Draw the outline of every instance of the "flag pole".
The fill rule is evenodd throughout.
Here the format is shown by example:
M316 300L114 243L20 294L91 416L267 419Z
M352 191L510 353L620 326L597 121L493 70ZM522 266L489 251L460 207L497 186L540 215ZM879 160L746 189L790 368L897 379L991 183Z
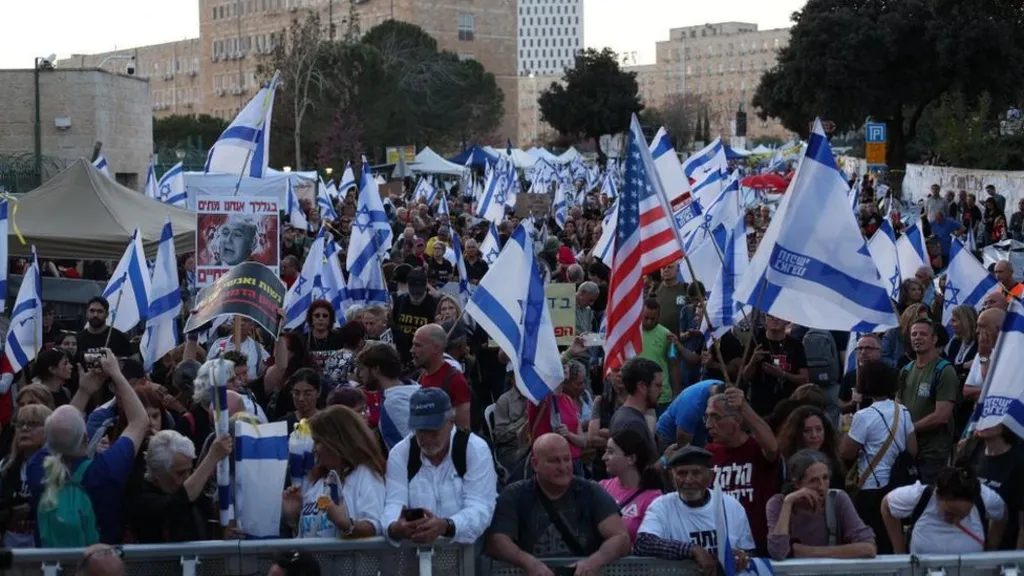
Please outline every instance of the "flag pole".
M124 284L127 280L127 271L123 273L121 286L118 292L116 303L112 313L110 325L107 336L105 341L104 348L108 348L111 337L113 332L117 314L124 291Z

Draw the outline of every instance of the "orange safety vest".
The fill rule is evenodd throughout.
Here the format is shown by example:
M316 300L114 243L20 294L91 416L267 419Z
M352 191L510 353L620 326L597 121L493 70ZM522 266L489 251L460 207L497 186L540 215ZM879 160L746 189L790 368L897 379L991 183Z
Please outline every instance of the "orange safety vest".
M1007 302L1011 302L1014 297L1018 299L1024 298L1024 283L1018 283L1010 290L1003 289L1007 296Z

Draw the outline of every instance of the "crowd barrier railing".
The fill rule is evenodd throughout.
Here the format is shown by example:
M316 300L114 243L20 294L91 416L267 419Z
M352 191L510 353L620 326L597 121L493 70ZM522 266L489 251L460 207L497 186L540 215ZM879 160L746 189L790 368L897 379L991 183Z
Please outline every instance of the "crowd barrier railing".
M479 547L444 544L422 548L410 545L395 548L383 538L354 540L308 539L241 541L209 541L161 545L129 545L121 548L128 576L260 576L267 574L274 558L284 552L299 550L311 553L319 560L324 575L383 576L521 576L523 572L515 567L488 560L480 554ZM865 560L799 559L772 563L776 576L832 576L875 575L910 576L1024 576L1024 550L964 555L909 556L897 555ZM13 551L13 567L2 574L14 576L73 576L83 556L83 549L18 549ZM604 576L699 576L694 562L674 562L628 556L603 570ZM550 567L569 566L576 558L555 558L544 560Z

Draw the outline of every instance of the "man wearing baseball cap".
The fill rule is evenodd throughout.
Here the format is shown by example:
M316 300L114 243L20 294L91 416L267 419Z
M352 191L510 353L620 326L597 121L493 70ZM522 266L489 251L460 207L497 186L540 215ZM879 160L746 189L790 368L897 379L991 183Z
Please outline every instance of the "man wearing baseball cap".
M409 429L414 432L393 447L388 456L385 506L382 518L387 538L395 545L406 539L419 544L433 543L439 537L449 538L456 544L473 544L484 533L491 521L497 497L497 478L490 450L485 441L475 434L455 428L455 413L448 395L439 388L420 388L409 400Z
M411 353L412 339L417 329L434 321L437 309L437 299L428 293L426 275L422 268L412 268L407 277L408 294L399 294L395 299L392 314L392 323L394 327L395 345L401 356L404 364L408 364L411 360Z

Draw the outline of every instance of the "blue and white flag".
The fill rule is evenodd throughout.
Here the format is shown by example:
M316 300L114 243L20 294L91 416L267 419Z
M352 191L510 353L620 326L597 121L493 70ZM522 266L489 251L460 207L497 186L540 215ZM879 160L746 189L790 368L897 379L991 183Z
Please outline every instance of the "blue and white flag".
M728 173L728 166L723 143L720 138L716 138L713 142L703 149L686 159L682 164L682 169L691 184L692 193L694 198L703 200L716 197L721 191Z
M889 297L891 285L881 279L848 202L848 184L836 165L831 149L820 123L816 121L804 156L793 180L767 230L747 273L737 287L736 298L767 313L809 328L832 330L873 332L899 325Z
M237 512L237 526L245 534L247 539L270 539L279 537L282 508L281 488L287 479L289 450L287 423L283 421L257 425L237 419L234 424L235 429L233 458L235 462L234 495L234 505Z
M294 190L294 186L292 181L289 177L287 184L285 210L289 225L299 230L308 231L310 226L297 195Z
M5 312L8 277L8 264L9 248L8 244L9 224L9 214L10 202L5 199L0 201L0 295L5 296L0 303L0 312Z
M477 205L476 216L497 224L504 219L506 200L512 185L512 178L509 174L510 170L514 174L514 168L511 163L500 157L497 161L489 164L486 171L482 194Z
M187 206L187 198L183 162L178 162L160 178L158 186L158 199L166 204L184 208Z
M735 546L730 537L729 518L725 502L726 497L719 484L715 483L712 493L712 499L714 503L715 523L717 546L717 560L726 576L743 576L754 575L763 576L774 575L770 559L750 557L746 570L738 571L735 561Z
M603 177L600 190L602 195L610 199L614 200L618 198L618 186L615 180L614 174L612 170L606 170Z
M304 262L298 278L286 292L283 303L285 314L285 329L296 330L305 324L307 311L323 289L323 270L325 247L325 228L322 226L317 236L311 245Z
M850 189L849 195L852 211L859 216L859 209L861 190L861 179L858 178Z
M364 167L357 203L356 215L353 221L347 254L346 264L349 274L347 285L348 296L353 303L362 304L388 304L389 298L386 283L383 276L381 260L391 247L393 233L391 229L380 198L378 185ZM363 167L369 166L364 157Z
M272 78L238 114L209 151L204 169L205 173L222 173L247 176L253 178L263 178L267 168L269 159L269 141L274 97L278 83L279 73L275 72Z
M450 222L450 214L447 200L447 196L443 191L440 195L440 199L437 210L437 216L439 220L443 219Z
M695 281L707 282L716 277L724 259L728 232L744 220L740 204L740 192L738 171L730 179L719 195L707 207L700 218L690 221L683 231L685 235L684 246L696 278L691 277L689 266L679 266L679 280L688 283ZM744 228L743 241L744 246L746 241L746 234ZM701 203L695 199L694 203Z
M966 227L963 235L965 240L964 243L966 249L973 254L978 252L977 241L977 236L974 225Z
M429 177L424 175L418 181L413 194L413 200L423 200L430 207L433 203L437 190Z
M517 227L495 263L484 276L466 306L466 311L495 341L508 357L513 368L518 389L532 404L537 404L552 393L561 383L564 377L553 326L547 304L542 276L537 264L532 239L528 227L532 228L532 222L528 220Z
M358 187L358 183L355 179L354 175L354 171L351 165L351 162L348 162L344 171L340 182L337 188L339 195L343 201L351 189Z
M843 375L848 375L855 371L857 366L856 353L857 343L863 334L859 332L850 332L847 347L845 353Z
M149 316L151 288L149 271L147 266L140 231L136 228L127 247L103 292L103 296L109 303L111 312L107 322L114 328L123 332L128 332L141 322L145 322Z
M151 295L145 327L140 346L144 367L148 373L156 362L179 344L178 323L182 308L181 291L179 282L172 225L168 219L163 228L150 284Z
M615 201L604 218L602 224L602 233L592 251L592 255L606 265L610 267L612 263L612 253L616 234L618 214L618 201Z
M470 295L470 284L459 236L454 230L451 231L452 245L452 249L455 261L455 267L458 274L458 282L459 292L463 305Z
M334 221L340 218L335 208L334 201L330 194L326 185L321 178L318 178L317 187L317 194L316 199L318 209L323 220L329 220Z
M572 185L567 183L561 183L557 187L551 209L556 223L560 229L563 229L568 219L568 200L567 195Z
M887 216L868 242L867 247L881 277L888 284L890 297L894 300L898 300L903 277L901 272L897 249L895 233L889 217Z
M94 167L98 169L102 173L110 179L110 174L107 161L105 157L101 153L92 163Z
M4 353L15 373L27 367L43 347L41 277L38 261L33 247L32 261L25 273L12 311L8 330L5 340Z
M749 259L746 241L745 223L740 218L728 233L723 254L723 261L710 292L706 306L707 317L716 337L721 337L724 333L737 324L737 319L742 315L742 305L734 299L735 287L739 280L745 274Z
M155 165L156 158L155 156L151 158L149 166L148 165L146 180L144 190L144 194L148 197L155 200L159 200L158 185L158 179L156 178Z
M928 261L923 233L919 221L915 221L906 228L903 234L896 242L897 255L902 278L904 280L916 277L917 270L925 266Z
M339 247L331 235L326 235L326 240L324 252L324 265L322 275L322 293L314 295L314 299L324 299L331 303L336 311L344 310L348 307L345 303L349 301L346 281L342 271ZM336 314L336 325L340 326L345 322L343 314Z
M942 321L943 325L948 326L952 316L952 311L958 306L964 305L972 307L981 312L985 295L999 288L998 282L976 258L966 248L960 240L954 237L951 241L949 264L945 272L946 282L943 303L943 314Z
M494 223L490 221L487 235L479 247L482 257L489 267L492 266L500 253L501 249L500 239Z
M209 360L201 366L199 372L201 377L205 371L211 381L211 408L213 415L215 438L221 438L229 434L230 428L230 420L227 402L228 382L232 377L234 368L232 362L222 359ZM232 492L231 471L231 462L226 458L217 462L216 471L218 514L221 526L226 526L235 519L234 500ZM237 446L234 457L238 457Z
M1024 381L1021 377L1024 372L1024 354L1020 354L1024 347L1024 305L1014 297L1010 302L1003 324L990 361L990 367L986 376L976 412L978 419L976 430L983 430L1002 424L1019 437L1024 437Z
M649 147L656 170L670 203L675 203L676 199L691 191L690 183L684 172L670 138L665 128L661 127L652 140Z

